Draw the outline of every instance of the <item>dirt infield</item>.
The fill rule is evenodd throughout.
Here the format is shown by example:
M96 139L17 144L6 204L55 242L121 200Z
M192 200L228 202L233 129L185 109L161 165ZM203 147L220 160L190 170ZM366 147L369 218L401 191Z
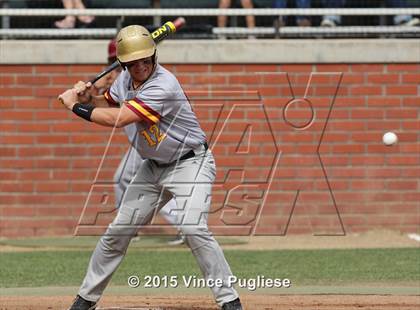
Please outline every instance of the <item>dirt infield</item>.
M242 294L241 297L245 309L252 310L347 310L359 309L357 310L417 310L420 306L420 296L360 295L248 295ZM129 309L133 310L138 309L187 310L198 309L202 310L219 309L209 296L195 295L190 297L170 295L165 297L157 296L105 296L101 302L98 309ZM40 297L29 296L25 297L6 297L2 296L0 299L0 310L25 309L37 310L40 309L67 309L73 298L68 296Z

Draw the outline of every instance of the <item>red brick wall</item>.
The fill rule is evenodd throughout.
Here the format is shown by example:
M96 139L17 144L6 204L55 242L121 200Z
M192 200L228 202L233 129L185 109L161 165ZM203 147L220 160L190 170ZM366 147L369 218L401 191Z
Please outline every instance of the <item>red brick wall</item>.
M381 228L410 232L418 231L420 222L420 86L420 64L338 64L334 65L167 65L177 76L190 96L202 125L208 134L218 165L217 185L215 185L211 221L214 231L237 234L279 234L294 233L339 234ZM61 107L54 98L77 79L86 79L102 69L96 65L51 65L13 66L1 65L0 70L0 218L0 237L72 234L79 218L112 130L82 121ZM124 135L120 131L111 141L98 181L111 182L113 173L127 147ZM399 137L399 144L386 148L380 140L385 131L395 131ZM220 100L207 100L210 93ZM258 71L271 72L262 76ZM108 207L113 203L109 198Z

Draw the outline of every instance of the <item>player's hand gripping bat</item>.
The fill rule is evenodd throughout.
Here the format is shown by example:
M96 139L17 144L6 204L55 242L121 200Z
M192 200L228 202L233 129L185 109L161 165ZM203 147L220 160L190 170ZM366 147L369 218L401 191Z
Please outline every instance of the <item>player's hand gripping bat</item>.
M185 19L182 17L178 17L175 21L171 22L169 21L151 33L151 35L153 39L156 43L158 43L172 33L174 33L179 29L185 25ZM114 63L110 65L102 72L92 79L89 81L93 84L101 78L120 66L119 62L115 61Z

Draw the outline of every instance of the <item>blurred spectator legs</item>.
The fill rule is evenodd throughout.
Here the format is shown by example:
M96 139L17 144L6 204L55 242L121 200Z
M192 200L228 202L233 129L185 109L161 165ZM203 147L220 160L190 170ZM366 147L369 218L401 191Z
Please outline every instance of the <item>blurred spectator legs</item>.
M226 27L228 16L224 16L220 15L222 16L218 16L217 23L218 27ZM255 26L255 17L252 15L248 15L250 16L246 16L246 23L248 28L254 28ZM224 8L222 9L230 8L231 4L231 0L220 0L219 3L219 8ZM244 8L248 9L252 9L253 5L252 0L241 0L241 6ZM249 38L254 38L254 36L249 36Z
M420 20L419 18L415 18L414 19L412 15L396 15L393 20L395 25L410 26L419 26L420 24ZM408 4L406 0L386 0L386 5L393 8L405 8L409 7Z
M341 24L341 16L339 15L330 15L326 16L323 16L322 23L321 21L321 26L326 27L334 27ZM343 8L345 5L345 0L323 0L322 3L324 8Z
M329 16L324 16L320 26L329 27L333 27L341 24L341 16L337 15L327 15ZM324 8L342 8L345 4L345 0L323 0L322 3ZM311 20L306 16L296 16L296 24L299 26L311 26ZM311 0L295 0L296 8L311 8ZM274 0L274 8L287 8L287 0ZM285 26L285 22L284 18L280 15L279 20L280 26Z
M57 21L54 24L56 28L66 29L69 28L75 28L76 18L75 16L67 15L64 19ZM72 9L74 8L73 4L73 0L62 0L63 7L66 9Z
M311 20L306 16L297 16L296 19L296 24L303 27L307 26L311 26ZM296 5L296 8L310 8L311 6L311 0L297 0L295 1ZM274 8L287 8L287 0L275 0L274 3ZM282 27L286 25L286 22L283 16L279 16L279 25Z
M79 21L81 26L85 27L91 24L95 18L92 16L79 16L76 20L76 16L68 15L63 19L55 22L54 24L56 28L65 29L71 28L75 28L76 27L76 23L77 19ZM83 4L82 0L62 0L63 7L66 9L85 9L85 5Z
M246 19L247 27L251 28L255 27L255 17L252 15L248 16L246 16ZM218 27L226 27L228 17L226 16L218 16ZM219 3L219 8L224 8L222 9L230 8L231 4L231 0L220 0ZM252 0L241 0L241 4L243 8L252 9L253 7Z
M250 15L246 16L246 23L248 28L254 28L255 26L255 18L253 15ZM241 0L241 4L243 8L250 9L254 8L253 7L253 3L252 0Z

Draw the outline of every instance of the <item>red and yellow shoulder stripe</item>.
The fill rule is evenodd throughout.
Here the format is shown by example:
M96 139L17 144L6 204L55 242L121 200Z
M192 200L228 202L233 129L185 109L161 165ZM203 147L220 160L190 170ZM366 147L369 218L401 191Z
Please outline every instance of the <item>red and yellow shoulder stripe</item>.
M141 118L146 120L154 124L158 123L161 117L159 113L155 111L150 107L137 98L135 98L131 100L128 100L127 107L141 117Z
M110 89L109 88L105 91L104 96L110 106L115 106L119 107L119 105L112 97L110 93Z

